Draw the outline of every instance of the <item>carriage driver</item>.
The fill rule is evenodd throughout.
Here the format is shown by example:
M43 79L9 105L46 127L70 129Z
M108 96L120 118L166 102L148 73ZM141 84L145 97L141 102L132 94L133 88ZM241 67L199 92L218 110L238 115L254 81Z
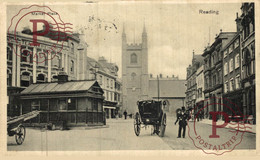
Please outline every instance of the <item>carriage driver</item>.
M182 109L177 112L177 118L175 122L175 126L176 124L179 120L179 124L178 137L176 138L181 138L181 130L183 130L183 132L182 137L185 138L185 134L187 122L188 116L187 112L185 112L185 108L183 105Z

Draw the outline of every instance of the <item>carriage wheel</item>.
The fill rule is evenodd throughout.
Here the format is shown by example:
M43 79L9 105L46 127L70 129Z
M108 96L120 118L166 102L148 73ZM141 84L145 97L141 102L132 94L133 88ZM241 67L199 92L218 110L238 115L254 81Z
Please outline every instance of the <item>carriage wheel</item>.
M159 135L160 137L164 137L166 126L166 114L164 113L162 117L162 119L160 125L160 130Z
M19 125L17 128L15 136L16 143L19 145L20 145L24 142L26 133L25 127L23 125Z
M134 129L136 136L139 136L141 128L141 121L139 113L136 113L134 121Z

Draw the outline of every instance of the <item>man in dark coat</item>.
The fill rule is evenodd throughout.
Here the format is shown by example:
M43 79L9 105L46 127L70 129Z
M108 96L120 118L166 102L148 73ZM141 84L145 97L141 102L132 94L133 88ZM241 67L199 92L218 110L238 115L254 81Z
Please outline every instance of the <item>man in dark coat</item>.
M127 113L125 109L124 114L126 120L127 118Z
M181 111L178 111L177 116L177 120L175 122L175 126L176 124L179 120L179 124L178 137L176 138L181 138L181 130L183 130L183 132L182 137L185 138L185 134L187 122L188 116L187 112L185 112L185 107L182 107Z

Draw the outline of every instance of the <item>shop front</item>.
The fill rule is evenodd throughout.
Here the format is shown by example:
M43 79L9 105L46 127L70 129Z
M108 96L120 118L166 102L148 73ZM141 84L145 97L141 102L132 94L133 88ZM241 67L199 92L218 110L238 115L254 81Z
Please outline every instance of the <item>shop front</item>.
M64 122L69 126L80 125L104 125L105 121L105 118L103 110L103 91L99 85L96 81L71 81L67 82L57 82L34 84L31 85L19 94L20 103L22 108L22 115L32 111L37 110L41 111L38 117L28 122L32 125L49 124L47 123Z

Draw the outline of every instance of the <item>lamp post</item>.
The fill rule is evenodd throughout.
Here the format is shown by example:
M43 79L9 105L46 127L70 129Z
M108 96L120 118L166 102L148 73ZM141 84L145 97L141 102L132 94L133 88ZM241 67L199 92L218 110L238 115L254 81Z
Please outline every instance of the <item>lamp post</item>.
M91 68L92 74L94 74L94 80L97 80L97 74L99 66L98 66L96 62L93 68Z

